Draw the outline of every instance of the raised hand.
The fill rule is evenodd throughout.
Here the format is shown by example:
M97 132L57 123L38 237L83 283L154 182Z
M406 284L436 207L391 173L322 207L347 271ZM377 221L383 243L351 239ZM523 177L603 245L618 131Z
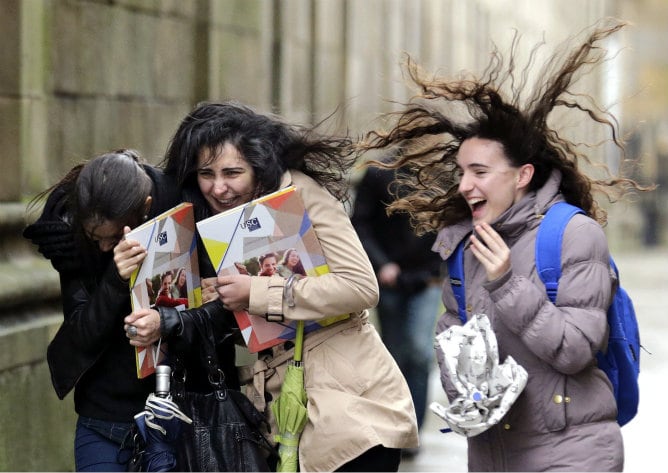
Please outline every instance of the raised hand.
M484 267L487 273L487 279L490 281L496 280L510 270L511 266L510 254L510 250L499 234L486 222L475 225L474 232L470 238L472 253Z
M114 260L120 277L124 280L129 280L132 274L140 265L146 256L147 251L137 240L123 238L114 248ZM123 231L125 236L131 231L130 227L126 226Z

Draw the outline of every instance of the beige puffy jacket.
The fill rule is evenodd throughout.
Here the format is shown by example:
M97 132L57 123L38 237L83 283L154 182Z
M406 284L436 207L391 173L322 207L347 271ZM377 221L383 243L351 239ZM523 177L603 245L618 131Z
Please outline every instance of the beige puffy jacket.
M616 281L609 267L609 253L605 235L599 224L585 215L577 215L570 220L564 232L561 259L563 267L555 305L550 302L535 267L535 237L541 217L552 203L564 199L559 193L560 173L555 170L543 188L529 194L499 217L492 225L511 249L511 270L497 280L487 281L486 271L469 250L465 251L465 285L467 309L472 313L484 313L489 317L497 338L500 361L510 356L528 371L528 382L525 389L500 423L483 433L468 439L469 471L614 471L622 468L624 458L622 436L616 420L617 411L611 385L605 374L596 366L595 355L606 341L607 331L606 313ZM442 229L433 248L445 259L471 229L471 221ZM446 312L437 323L438 333L459 322L456 303L450 284L445 284L443 293ZM441 378L450 398L456 393L442 370Z

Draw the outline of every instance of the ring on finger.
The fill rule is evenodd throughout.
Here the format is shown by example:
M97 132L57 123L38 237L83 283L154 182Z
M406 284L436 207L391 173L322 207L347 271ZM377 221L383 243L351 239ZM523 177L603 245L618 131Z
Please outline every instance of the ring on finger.
M137 335L137 327L130 325L127 330L128 337L131 338L136 337Z

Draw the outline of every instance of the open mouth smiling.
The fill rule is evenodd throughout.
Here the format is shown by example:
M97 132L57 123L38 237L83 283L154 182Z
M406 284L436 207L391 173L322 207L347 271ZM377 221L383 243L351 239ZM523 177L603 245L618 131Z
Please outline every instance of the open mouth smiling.
M473 199L468 202L471 209L474 212L481 209L485 204L487 200L481 199Z
M224 199L215 199L215 202L220 206L225 208L232 207L236 206L240 199L239 195Z

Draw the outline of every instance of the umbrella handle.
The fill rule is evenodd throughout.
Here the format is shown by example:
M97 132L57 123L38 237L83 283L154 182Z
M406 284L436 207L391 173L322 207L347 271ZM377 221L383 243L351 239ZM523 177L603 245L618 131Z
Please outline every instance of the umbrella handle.
M298 320L297 323L295 339L294 357L294 361L298 362L302 361L303 348L304 326L304 320Z

